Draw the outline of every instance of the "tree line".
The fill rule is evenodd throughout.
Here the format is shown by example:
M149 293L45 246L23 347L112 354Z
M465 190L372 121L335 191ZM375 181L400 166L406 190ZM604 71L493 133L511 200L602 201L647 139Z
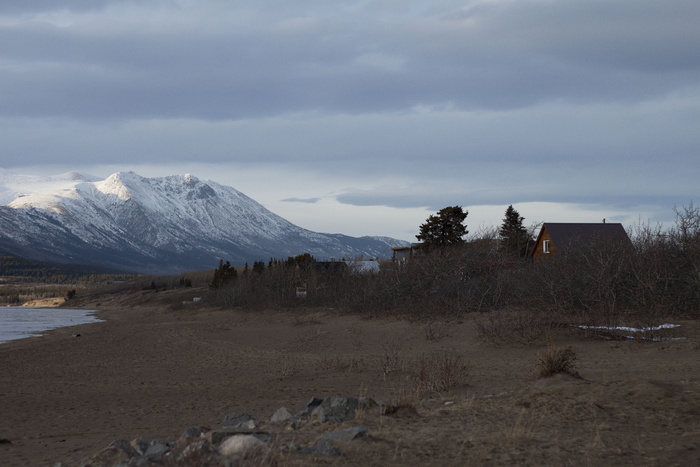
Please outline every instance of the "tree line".
M110 281L125 280L135 277L135 274L118 272L95 266L89 265L60 264L33 260L11 256L0 256L0 275L4 283L17 284L35 282L47 284L73 284L78 283L86 285L100 284Z
M237 275L235 279L213 289L209 300L221 306L275 307L324 306L347 309L373 316L392 314L422 318L441 316L457 316L462 313L513 310L526 310L524 324L537 322L540 317L549 323L568 322L614 325L622 322L657 323L668 317L700 317L700 210L692 205L676 210L675 224L667 229L647 224L638 224L631 233L632 249L592 243L547 261L533 263L528 256L534 242L533 233L523 226L524 218L510 205L499 228L466 238L468 231L465 221L468 213L457 205L440 210L423 224L417 237L422 242L418 253L406 262L382 260L379 274L364 274L351 267L326 271L300 266L291 258L286 261L271 261L256 270ZM295 292L300 287L306 291L302 300ZM230 268L222 261L220 275Z

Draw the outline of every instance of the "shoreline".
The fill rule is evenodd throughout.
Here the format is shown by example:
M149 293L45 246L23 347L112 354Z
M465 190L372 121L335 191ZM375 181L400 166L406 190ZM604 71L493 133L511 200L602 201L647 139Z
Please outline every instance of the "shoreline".
M53 307L30 305L13 306L0 307L0 320L4 326L9 326L11 333L6 332L6 328L0 329L0 345L19 340L43 336L49 332L61 328L79 326L83 324L91 324L101 320L98 316L99 310L90 308L74 307ZM8 308L15 311L7 313ZM27 313L22 313L22 310L27 310ZM18 315L14 316L17 311Z

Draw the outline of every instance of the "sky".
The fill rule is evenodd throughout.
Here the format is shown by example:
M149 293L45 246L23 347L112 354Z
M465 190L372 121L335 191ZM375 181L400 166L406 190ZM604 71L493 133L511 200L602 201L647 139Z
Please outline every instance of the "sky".
M466 222L472 234L499 225L511 203L525 218L526 225L542 222L671 222L674 207L700 202L700 3L696 0L359 0L355 1L289 0L29 0L0 2L0 167L19 173L45 175L76 171L103 177L128 169L146 177L187 173L236 188L297 225L320 232L387 236L412 241L426 218L445 206L461 205L469 212Z

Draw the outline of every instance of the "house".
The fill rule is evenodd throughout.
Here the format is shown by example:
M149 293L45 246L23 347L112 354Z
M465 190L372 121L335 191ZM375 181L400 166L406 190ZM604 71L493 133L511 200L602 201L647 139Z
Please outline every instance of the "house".
M618 223L543 223L531 255L535 261L546 257L550 257L591 244L605 244L631 246L631 242L622 224Z
M413 252L413 247L396 247L392 248L393 254L393 260L399 261L407 259L411 257Z
M408 260L411 257L418 252L421 247L422 243L412 243L411 246L391 248L393 255L392 260L400 262L404 260Z

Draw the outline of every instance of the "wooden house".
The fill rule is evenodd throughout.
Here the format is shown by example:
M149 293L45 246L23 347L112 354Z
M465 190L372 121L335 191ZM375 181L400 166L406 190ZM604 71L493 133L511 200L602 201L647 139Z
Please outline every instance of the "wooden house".
M621 223L604 223L544 223L541 228L531 255L535 261L548 257L552 257L584 246L594 244L602 246L606 245L615 246L631 246L631 242Z
M392 248L393 254L393 260L397 261L401 261L406 260L412 256L413 252L413 247L396 247Z

